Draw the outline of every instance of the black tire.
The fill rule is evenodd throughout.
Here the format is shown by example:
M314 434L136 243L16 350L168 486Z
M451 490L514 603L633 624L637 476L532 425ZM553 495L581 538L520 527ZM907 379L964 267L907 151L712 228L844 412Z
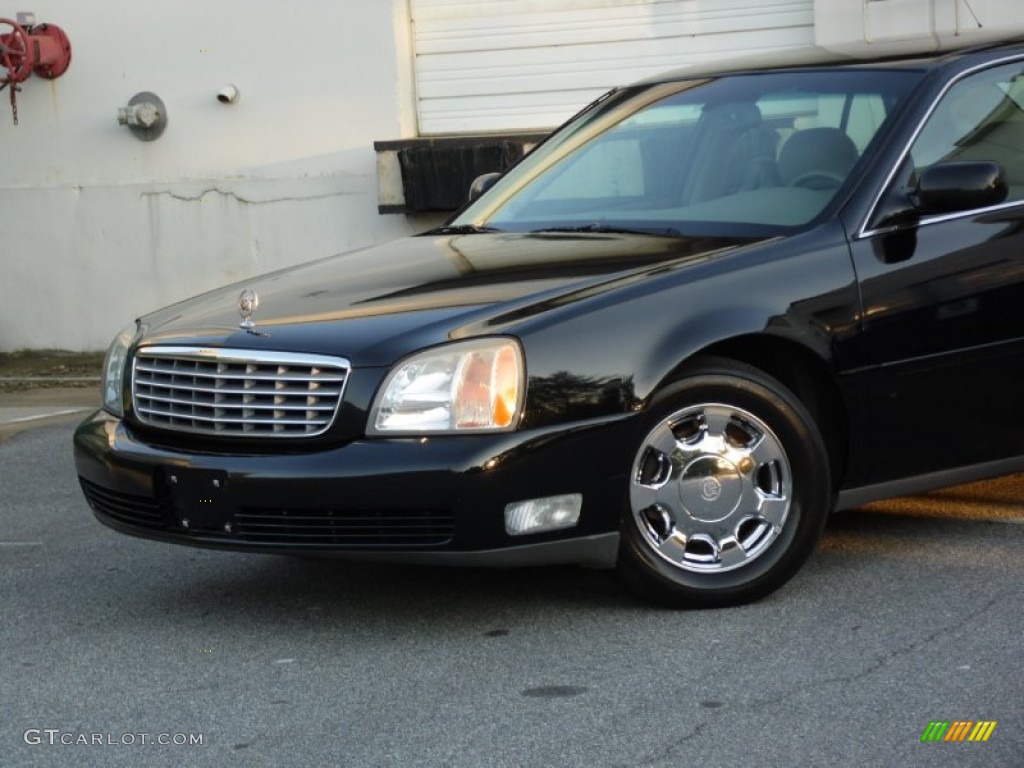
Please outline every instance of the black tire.
M625 584L645 598L675 607L705 608L735 605L762 598L788 581L810 556L822 532L831 504L829 465L824 443L814 420L797 397L778 381L750 365L724 359L706 358L689 365L681 379L658 394L636 436L623 521L618 571Z

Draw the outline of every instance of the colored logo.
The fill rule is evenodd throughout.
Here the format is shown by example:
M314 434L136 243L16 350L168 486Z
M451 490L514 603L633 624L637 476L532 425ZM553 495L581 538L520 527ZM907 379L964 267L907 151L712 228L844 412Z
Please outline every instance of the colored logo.
M920 740L924 742L952 741L959 742L968 741L977 742L988 741L998 721L931 721L924 731Z

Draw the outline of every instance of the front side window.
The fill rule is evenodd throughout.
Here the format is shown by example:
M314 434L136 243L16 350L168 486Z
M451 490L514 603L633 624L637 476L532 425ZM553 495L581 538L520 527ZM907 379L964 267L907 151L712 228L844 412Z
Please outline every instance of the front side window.
M468 209L453 223L508 231L623 230L665 234L776 233L808 225L828 206L891 114L921 75L911 71L841 69L737 75L624 89L611 95L553 136Z
M1024 64L1018 62L998 67L964 78L951 87L937 105L912 146L910 154L915 178L927 167L937 163L959 161L995 161L1004 168L1009 189L1008 201L1024 199Z

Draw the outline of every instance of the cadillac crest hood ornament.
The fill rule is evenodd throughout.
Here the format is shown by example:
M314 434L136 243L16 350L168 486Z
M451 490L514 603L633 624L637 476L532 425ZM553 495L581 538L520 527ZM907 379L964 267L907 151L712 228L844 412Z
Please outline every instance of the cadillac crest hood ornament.
M254 329L255 323L250 317L258 307L259 303L259 298L257 292L251 289L245 289L240 294L238 300L238 310L243 319L239 326L244 329L249 330Z

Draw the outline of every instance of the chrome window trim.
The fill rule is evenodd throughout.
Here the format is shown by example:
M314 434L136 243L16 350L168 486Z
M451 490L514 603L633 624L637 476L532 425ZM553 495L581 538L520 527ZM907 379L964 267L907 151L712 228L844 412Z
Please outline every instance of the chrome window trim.
M185 434L212 436L230 439L260 440L265 438L284 439L303 439L321 436L332 428L340 411L352 366L347 358L326 355L241 349L154 344L140 346L131 352L131 412L139 422L151 428ZM139 355L148 358L242 365L269 365L314 367L328 370L323 375L314 377L300 374L280 374L253 373L246 378L270 382L288 381L298 383L317 381L327 385L336 384L324 393L336 400L328 420L314 431L303 433L243 432L237 429L219 431L212 429L180 427L156 423L142 416L136 406L136 373L141 362L145 372L145 360L140 360ZM245 422L229 416L216 419L200 415L184 417L197 422ZM209 393L238 394L235 388L215 390L209 387L198 386L191 389L200 392ZM286 425L309 424L309 420L278 419L267 423ZM218 378L216 374L204 372L186 374L198 378ZM250 404L251 410L268 410L263 404ZM325 411L324 407L318 404L302 410ZM224 409L235 409L237 404L227 403L217 406ZM283 404L275 410L289 411L297 408ZM224 378L231 378L226 372Z
M904 229L924 227L933 224L964 218L987 214L1024 206L1024 198L985 207L928 216L913 222L896 224L865 231L856 236L857 240L870 238L880 235L890 234Z
M924 127L942 100L951 88L962 80L979 72L1015 62L1024 62L1024 54L1018 53L971 67L947 82L918 123L912 135L904 146L897 160L893 164L884 182L880 187L853 240L860 240L885 232L895 231L904 225L867 230L868 224L872 219L882 199ZM1015 201L981 209L975 209L932 217L914 224L936 223L940 220L963 215L977 215L977 213L1020 203L1024 201Z

